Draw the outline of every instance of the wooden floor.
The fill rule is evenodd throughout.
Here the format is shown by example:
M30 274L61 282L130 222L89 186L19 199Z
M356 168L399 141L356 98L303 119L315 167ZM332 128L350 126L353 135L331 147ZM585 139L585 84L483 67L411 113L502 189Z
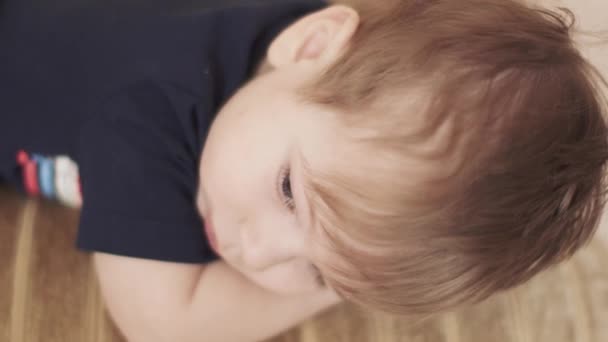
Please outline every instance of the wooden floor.
M500 295L485 303L418 324L377 314L363 312L348 304L312 320L276 339L271 342L370 342L512 342L608 342L608 250L598 241L567 264L543 274L525 287ZM0 342L119 342L123 340L105 314L88 256L73 249L78 212L49 203L27 200L13 193L0 190L0 294Z
M122 341L105 316L88 255L75 251L74 242L78 212L53 204L28 201L13 194L0 192L0 291L7 295L0 297L0 341L14 342L29 341Z

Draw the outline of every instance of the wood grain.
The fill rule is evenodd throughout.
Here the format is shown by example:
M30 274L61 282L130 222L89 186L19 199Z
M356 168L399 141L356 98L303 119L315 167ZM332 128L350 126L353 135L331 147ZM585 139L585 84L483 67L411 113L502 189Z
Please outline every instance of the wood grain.
M596 240L591 246L578 253L573 260L541 274L525 286L500 294L481 304L465 308L420 322L365 311L348 304L336 308L304 323L298 327L268 342L467 342L608 342L608 327L605 323L608 318L608 250L601 240ZM73 246L78 216L77 212L51 203L27 200L13 193L0 190L0 292L0 342L120 342L124 341L105 313L88 255L77 251Z

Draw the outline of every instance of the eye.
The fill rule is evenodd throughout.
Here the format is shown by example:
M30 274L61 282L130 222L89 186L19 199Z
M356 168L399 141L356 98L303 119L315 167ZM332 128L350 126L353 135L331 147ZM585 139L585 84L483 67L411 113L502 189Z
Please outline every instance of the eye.
M280 196L286 207L291 211L295 210L295 204L292 191L291 182L290 175L291 177L290 169L289 167L285 167L281 170L279 179L280 183Z

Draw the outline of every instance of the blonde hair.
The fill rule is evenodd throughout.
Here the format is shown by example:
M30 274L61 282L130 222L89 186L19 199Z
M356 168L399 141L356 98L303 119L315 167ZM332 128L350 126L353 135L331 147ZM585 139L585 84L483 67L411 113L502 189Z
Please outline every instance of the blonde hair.
M314 222L327 243L320 267L328 283L344 297L363 305L398 314L428 314L483 299L496 292L521 284L540 271L568 257L590 240L597 226L604 202L604 169L608 157L607 130L599 85L607 83L575 48L570 33L575 17L568 11L556 12L532 8L511 0L406 0L362 3L357 9L363 20L346 53L317 80L302 90L306 100L336 109L345 132L345 148L332 167L322 170L306 169L306 191Z

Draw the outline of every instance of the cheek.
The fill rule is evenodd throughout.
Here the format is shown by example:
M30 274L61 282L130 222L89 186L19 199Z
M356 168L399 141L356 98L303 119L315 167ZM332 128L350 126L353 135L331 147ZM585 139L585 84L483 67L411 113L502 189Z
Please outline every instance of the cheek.
M251 118L226 113L215 122L204 148L201 160L200 174L201 182L212 212L219 206L221 211L250 209L259 206L261 200L268 198L273 190L275 170L279 165L278 159L282 156L277 149L277 145L257 135L258 128ZM249 113L253 117L257 117L256 115Z
M269 177L272 173L268 165L274 165L260 157L261 153L254 150L258 144L245 133L240 132L237 125L231 125L229 120L217 122L209 136L204 148L200 169L200 185L198 199L200 212L203 217L212 216L216 235L220 245L237 247L239 243L239 228L242 222L268 211L273 182ZM220 250L220 254L227 251Z
M227 136L220 131L215 134L211 134L205 145L201 160L200 173L201 185L208 201L207 205L212 209L218 201L224 202L232 197L238 197L238 192L243 186L242 181L244 180L238 175L244 173L242 162L239 159L238 147L231 137Z
M206 178L201 182L205 192L208 206L213 216L228 214L235 219L246 214L254 207L259 204L264 195L262 187L268 183L260 175L255 165L251 165L244 163L230 155L226 154L212 162L204 167L200 177Z
M232 188L236 188L241 177L249 173L255 154L256 140L251 137L247 130L242 129L242 119L231 113L226 113L220 115L211 128L209 135L205 143L201 160L201 177L206 188L222 186L222 191L231 190L233 189L226 189L232 184L236 184Z

